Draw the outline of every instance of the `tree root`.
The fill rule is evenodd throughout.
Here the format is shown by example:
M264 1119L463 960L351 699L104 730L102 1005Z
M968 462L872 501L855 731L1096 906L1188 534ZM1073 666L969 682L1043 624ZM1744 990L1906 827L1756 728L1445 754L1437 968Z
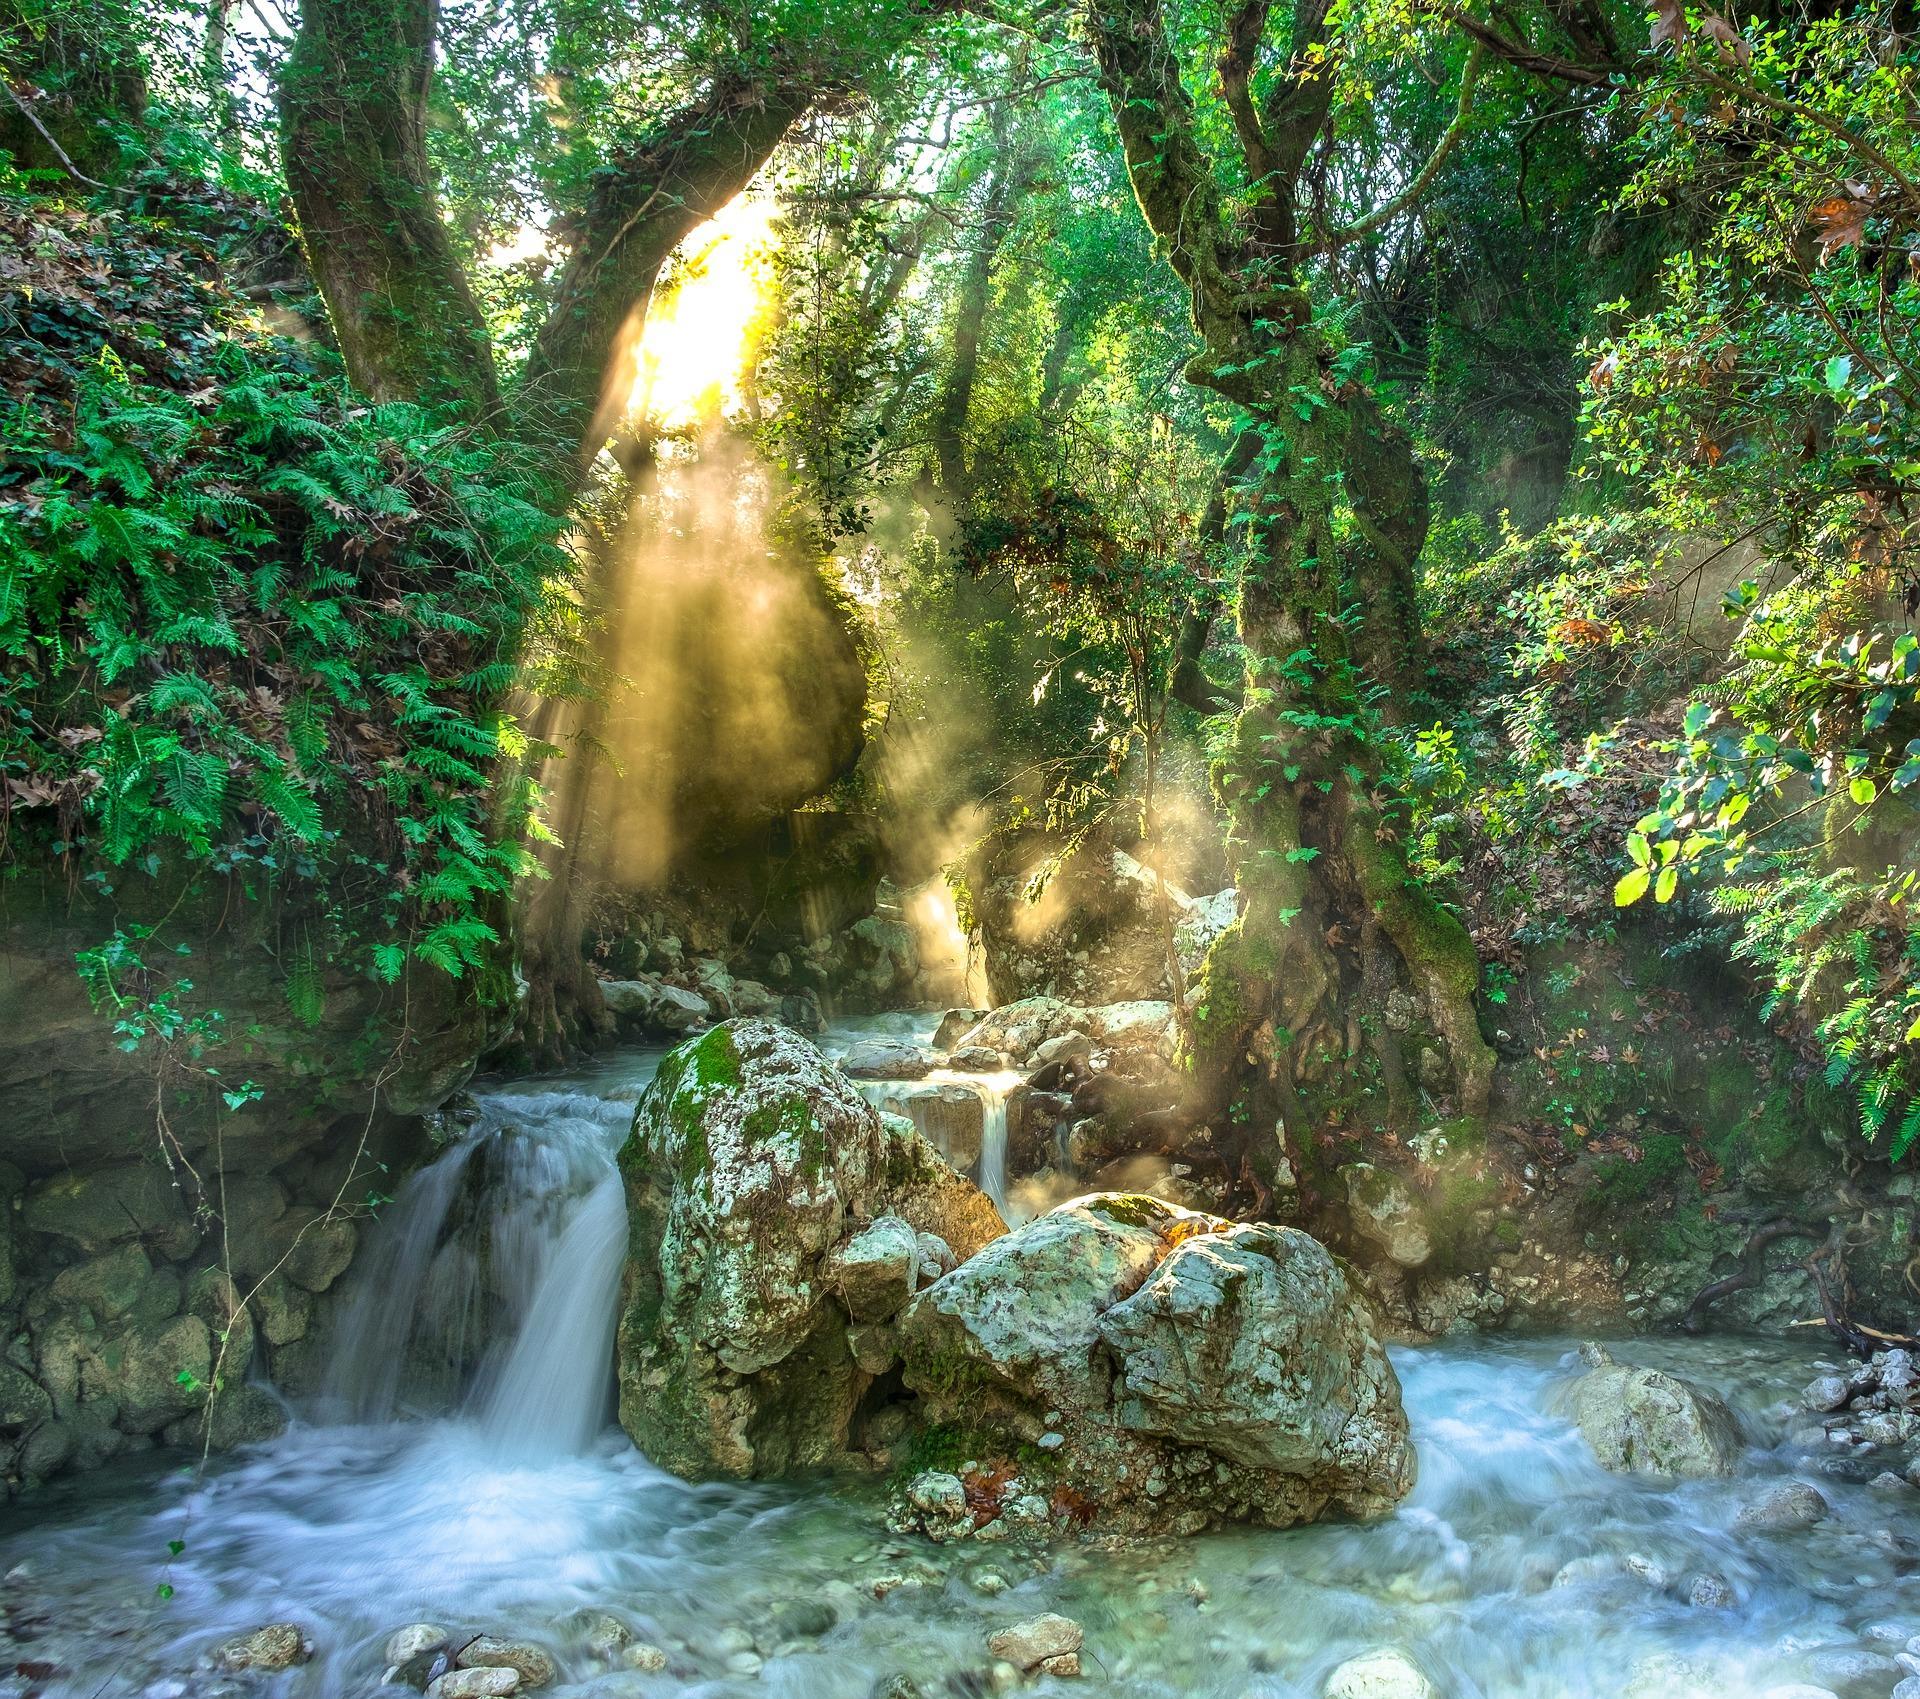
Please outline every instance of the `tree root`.
M1736 1273L1711 1282L1697 1293L1682 1316L1680 1324L1683 1331L1696 1334L1704 1330L1706 1312L1712 1305L1736 1292L1754 1287L1761 1277L1760 1254L1768 1245L1788 1237L1816 1238L1819 1228L1791 1218L1775 1218L1756 1228L1741 1253L1742 1266Z
M1843 1222L1834 1221L1822 1246L1808 1257L1804 1266L1813 1279L1827 1330L1852 1353L1865 1358L1888 1348L1920 1349L1920 1337L1906 1333L1891 1333L1856 1321L1850 1313L1852 1293L1845 1257L1848 1228Z

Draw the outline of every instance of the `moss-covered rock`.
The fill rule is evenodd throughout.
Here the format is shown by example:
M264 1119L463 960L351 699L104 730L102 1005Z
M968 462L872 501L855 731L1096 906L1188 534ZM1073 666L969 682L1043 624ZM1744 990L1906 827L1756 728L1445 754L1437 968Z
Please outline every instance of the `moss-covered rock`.
M660 1465L689 1476L769 1476L846 1459L855 1445L854 1418L874 1375L857 1361L847 1335L855 1319L844 1296L848 1245L882 1217L891 1216L968 1256L1005 1229L992 1205L903 1119L880 1114L801 1036L767 1021L735 1019L683 1044L669 1055L639 1106L621 1160L630 1208L631 1236L617 1346L621 1421L637 1444ZM858 1322L871 1327L878 1283L859 1283ZM903 1279L894 1295L903 1301L913 1287Z

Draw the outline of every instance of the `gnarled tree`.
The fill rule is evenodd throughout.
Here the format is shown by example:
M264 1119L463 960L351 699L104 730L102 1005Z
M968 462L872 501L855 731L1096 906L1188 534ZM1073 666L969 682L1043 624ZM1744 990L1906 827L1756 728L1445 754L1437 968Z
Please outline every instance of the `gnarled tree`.
M1090 0L1085 20L1139 207L1187 291L1202 346L1185 375L1233 405L1259 442L1236 491L1233 521L1245 540L1236 616L1247 659L1243 702L1215 777L1229 813L1244 914L1210 951L1193 1023L1198 1072L1225 1109L1253 1065L1249 1119L1303 1116L1303 1089L1343 1078L1363 1047L1360 998L1403 982L1420 998L1467 1114L1486 1108L1494 1062L1474 1013L1479 961L1464 927L1413 877L1382 805L1374 691L1404 689L1418 664L1413 568L1426 531L1426 492L1410 443L1365 390L1335 375L1332 349L1312 315L1307 268L1322 246L1349 233L1315 228L1308 164L1332 138L1343 28L1329 0L1298 0L1289 17L1266 0L1246 0L1226 19L1210 91L1237 153L1230 176L1216 164L1175 41L1192 39L1158 0ZM1462 73L1458 113L1403 196L1370 217L1388 218L1428 183L1468 122L1477 54ZM1395 1034L1377 1020L1368 1034L1395 1118L1409 1112Z

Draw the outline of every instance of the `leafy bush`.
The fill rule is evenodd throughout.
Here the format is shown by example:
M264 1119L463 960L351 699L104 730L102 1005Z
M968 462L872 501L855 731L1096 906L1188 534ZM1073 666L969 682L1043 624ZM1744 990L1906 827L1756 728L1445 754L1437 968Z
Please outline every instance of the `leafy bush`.
M529 640L565 613L566 560L533 478L495 443L408 405L365 406L314 348L271 335L211 278L210 257L178 231L0 201L9 346L0 373L6 409L0 514L0 847L8 860L54 855L110 890L124 872L244 873L253 892L293 877L356 893L328 907L354 965L391 981L412 957L456 976L479 964L497 937L486 910L523 868L532 793L524 774L527 741L503 707Z

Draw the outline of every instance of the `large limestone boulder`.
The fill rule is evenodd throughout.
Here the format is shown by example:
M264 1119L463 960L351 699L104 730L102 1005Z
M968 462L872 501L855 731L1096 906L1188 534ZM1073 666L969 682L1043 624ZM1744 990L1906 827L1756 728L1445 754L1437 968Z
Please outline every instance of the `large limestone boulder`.
M620 1418L629 1435L654 1462L688 1476L770 1476L842 1459L852 1451L862 1397L890 1362L874 1331L944 1264L929 1242L966 1258L1005 1230L993 1205L902 1118L877 1113L848 1079L797 1033L767 1021L739 1019L725 1023L673 1050L637 1107L632 1134L621 1155L632 1226L617 1343Z
M1398 1384L1356 1292L1325 1248L1296 1229L1232 1223L1137 1194L1098 1194L1072 1201L1006 1235L916 1296L897 1324L904 1377L935 1419L960 1426L976 1456L1023 1456L1021 1487L1117 1529L1189 1533L1219 1522L1249 1520L1284 1526L1336 1511L1366 1517L1387 1512L1412 1485L1414 1465Z
M1573 1416L1600 1463L1609 1470L1691 1478L1731 1475L1744 1446L1739 1426L1732 1412L1717 1397L1681 1379L1656 1370L1618 1364L1604 1348L1589 1343L1580 1352L1590 1371L1574 1384L1572 1395Z

